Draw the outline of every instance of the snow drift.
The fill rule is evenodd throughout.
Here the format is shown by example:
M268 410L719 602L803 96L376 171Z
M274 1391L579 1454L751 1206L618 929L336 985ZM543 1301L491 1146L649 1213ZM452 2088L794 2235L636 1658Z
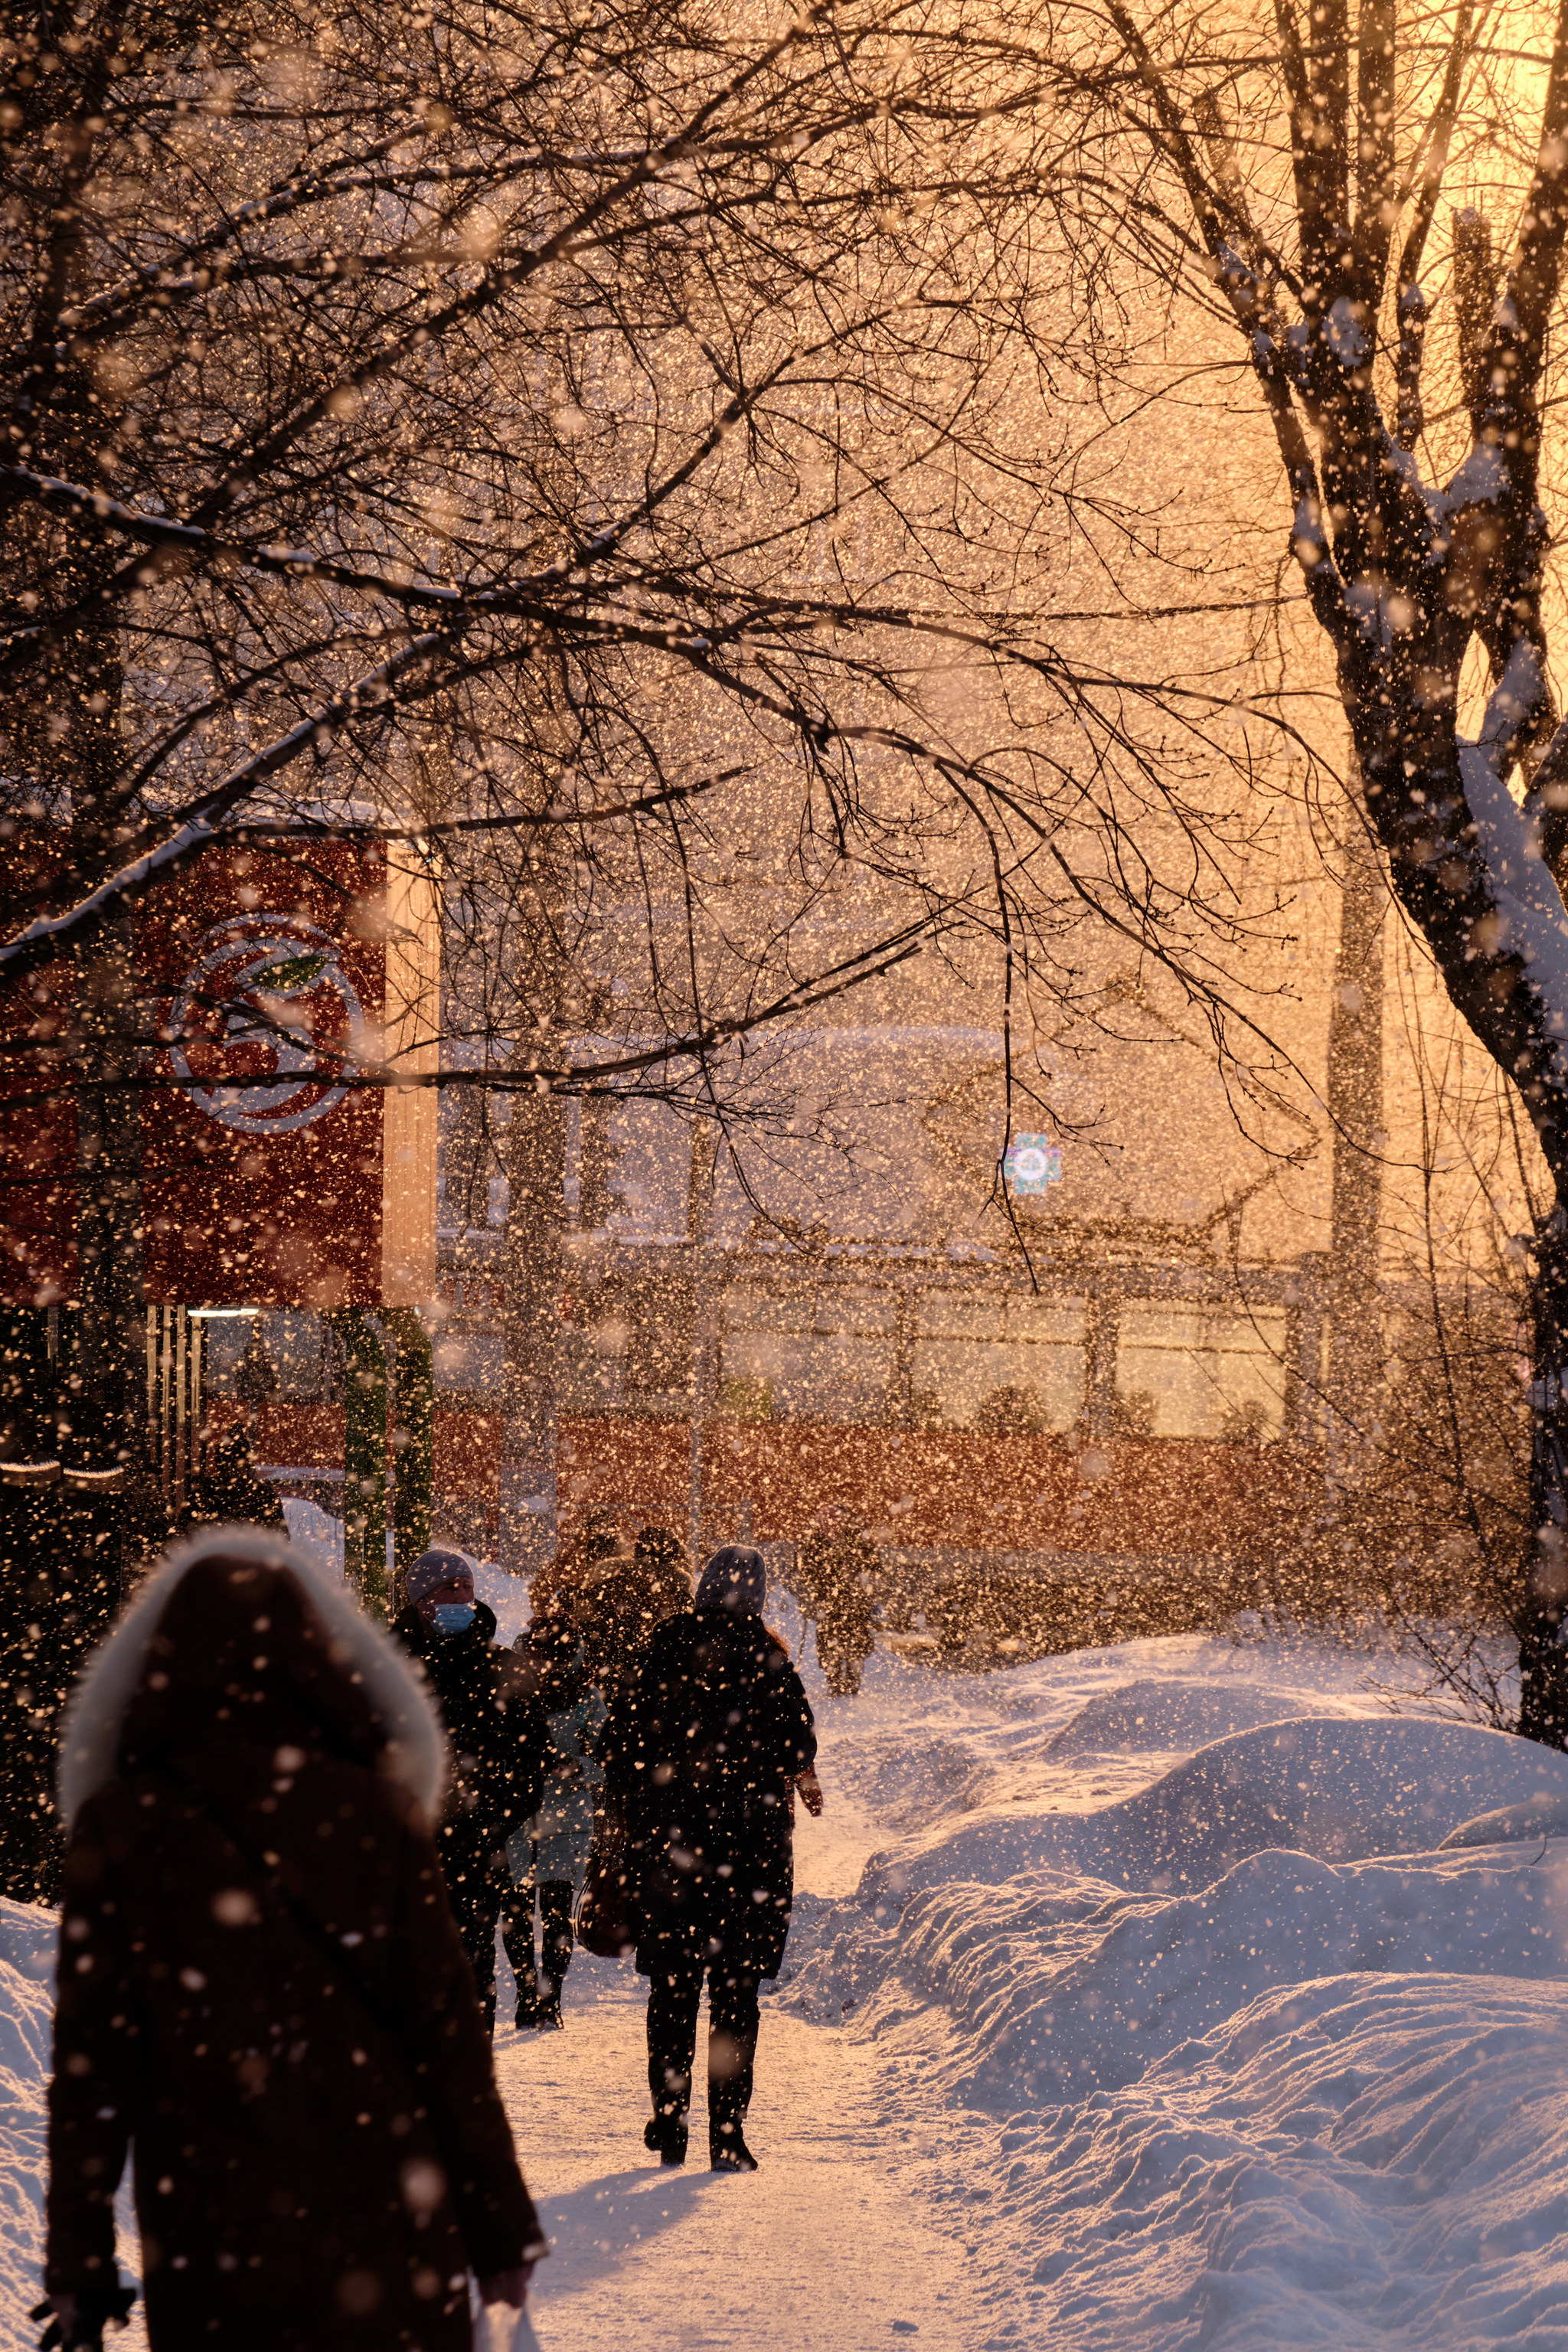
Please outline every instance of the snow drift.
M39 2298L46 2129L44 2102L51 2059L53 1990L58 1924L53 1913L0 1897L0 2343L18 2347L35 2343L37 2332L27 2325L26 2312ZM117 2340L127 2348L145 2341L139 2327Z
M1335 2352L1469 2352L1491 2344L1556 2352L1568 2341L1568 2017L1561 1987L1438 1973L1418 1977L1328 1976L1267 1996L1200 2042L1184 2043L1127 2089L1021 2119L988 2140L963 2139L961 2167L932 2168L928 2192L974 2244L977 2204L989 2219L976 2251L998 2324L988 2343L1080 2352L1266 2352L1332 2347Z
M961 1876L995 1885L1039 1866L1087 1875L1114 1885L1158 1890L1203 1887L1248 1854L1277 1845L1329 1860L1428 1849L1484 1811L1547 1796L1568 1802L1568 1759L1493 1731L1463 1725L1407 1720L1356 1722L1336 1717L1276 1722L1219 1739L1168 1770L1142 1793L1096 1811L984 1819L878 1860L868 1867L861 1895L868 1906L904 1897L909 1890Z
M1053 1661L994 1677L994 1704L967 1677L903 1726L918 1828L871 1856L852 1903L805 1906L784 2000L815 2016L851 2017L883 2050L892 2129L942 2110L948 2125L923 2186L961 2240L995 2318L989 2346L1089 2352L1275 2352L1275 2347L1399 2347L1452 2352L1500 2341L1568 2352L1568 1759L1479 1727L1385 1712L1330 1654L1259 1647L1249 1662L1197 1642L1130 1645L1121 1657ZM892 1723L867 1737L842 1711L826 1723L824 1777L888 1791ZM884 1718L913 1695L887 1679L873 1709ZM942 1779L952 1795L944 1819L933 1812Z

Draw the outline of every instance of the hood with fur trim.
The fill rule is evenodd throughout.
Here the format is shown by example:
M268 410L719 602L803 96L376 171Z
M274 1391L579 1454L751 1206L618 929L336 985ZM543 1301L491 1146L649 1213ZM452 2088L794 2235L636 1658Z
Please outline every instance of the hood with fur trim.
M150 1650L171 1599L192 1568L201 1561L220 1559L250 1562L291 1575L326 1633L331 1657L358 1685L388 1738L383 1767L408 1790L433 1821L439 1811L447 1778L446 1733L423 1682L404 1649L362 1612L345 1587L330 1584L286 1538L252 1525L214 1528L174 1552L140 1590L119 1622L89 1661L72 1694L61 1736L57 1797L68 1831L86 1801L115 1777L127 1717L142 1685Z

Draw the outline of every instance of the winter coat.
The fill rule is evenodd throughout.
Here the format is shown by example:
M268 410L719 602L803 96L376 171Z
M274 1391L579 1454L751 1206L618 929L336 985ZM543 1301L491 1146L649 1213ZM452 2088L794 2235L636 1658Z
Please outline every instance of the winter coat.
M489 1607L479 1602L473 1622L460 1633L442 1637L412 1607L402 1612L392 1629L422 1666L451 1746L453 1772L445 1819L449 1825L461 1819L496 1830L499 1847L537 1811L549 1748L546 1719L537 1698L538 1679L493 1642L497 1621Z
M593 1838L597 1800L605 1773L595 1753L596 1741L607 1717L605 1703L597 1690L590 1688L570 1708L548 1717L549 1735L556 1754L579 1767L580 1778L569 1781L547 1776L539 1811L508 1843L508 1861L514 1882L566 1883L580 1890Z
M787 1936L794 1892L788 1787L815 1760L816 1742L811 1708L788 1656L757 1616L719 1609L675 1616L658 1628L630 1696L612 1719L605 1742L607 1792L624 1807L642 1922L637 1966L650 1976L666 1965L674 1947L695 1956L716 1938L731 1964L760 1979L776 1975Z
M258 1475L247 1434L239 1430L208 1446L205 1467L191 1481L179 1525L181 1534L200 1534L210 1527L247 1523L286 1531L286 1514L277 1490Z
M863 1533L852 1526L831 1537L818 1533L805 1538L798 1548L796 1571L805 1614L816 1619L818 1658L826 1670L830 1659L842 1657L858 1665L875 1648L875 1589L880 1557Z
M497 2091L471 1974L448 1912L428 1824L444 1780L443 1738L431 1707L395 1646L277 1538L233 1528L203 1538L153 1578L79 1685L62 1748L60 1801L69 1825L49 2120L47 2290L72 2294L113 2277L113 2191L132 2147L149 2341L156 2352L215 2343L235 2352L470 2352L467 2273L505 2271L545 2250Z

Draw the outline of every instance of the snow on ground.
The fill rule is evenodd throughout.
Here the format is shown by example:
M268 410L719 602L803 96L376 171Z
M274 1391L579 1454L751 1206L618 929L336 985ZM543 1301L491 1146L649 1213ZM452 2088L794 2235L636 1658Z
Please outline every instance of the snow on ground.
M1310 1643L1226 1643L1188 1637L1045 1662L995 1675L943 1677L879 1656L861 1700L821 1702L825 1780L898 1822L849 1899L804 1901L779 1999L797 2014L845 2021L854 2041L879 2052L889 2116L945 2120L940 2155L913 2166L910 2187L962 2247L986 2347L1270 2352L1277 2347L1568 2347L1568 1760L1466 1725L1389 1714L1367 1659Z
M1273 2352L1293 2347L1391 2352L1568 2352L1568 1759L1388 1699L1391 1664L1320 1643L1187 1636L970 1675L879 1653L858 1699L829 1699L807 1653L829 1811L797 1824L798 1909L783 1980L766 2000L751 2135L763 2169L742 2181L707 2172L700 2092L689 2168L666 2173L644 2151L643 1987L630 1967L578 1958L567 1983L565 2033L517 2034L507 1969L496 2057L524 2163L557 2243L535 2298L543 2352L637 2344L647 2352L837 2352L907 2339L957 2352ZM27 2342L20 2314L35 2296L49 1916L0 1906L0 2343ZM510 1640L527 1616L522 1588L483 1563L479 1584ZM799 1651L799 1621L784 1597L769 1612Z
M40 2275L45 2137L45 2099L50 2062L57 1922L53 1912L0 1897L0 2344L10 2348L34 2346L39 2331L26 2317L43 2294ZM128 2195L122 2195L119 2210L121 2250L125 2274L137 2276L138 2243ZM145 2352L145 2336L139 2307L130 2326L113 2339L120 2352Z
M533 2319L544 2352L852 2352L907 2341L933 2352L965 2352L975 2337L975 2297L951 2245L910 2192L911 2159L940 2148L942 2129L888 2118L879 2052L842 2033L771 2011L764 2017L749 2136L763 2168L745 2179L714 2176L708 2168L701 2087L698 2089L689 2165L665 2170L641 2146L647 2106L644 1984L627 1965L578 1958L568 1979L564 2033L499 2033L496 2062L527 2175L555 2250L537 2274Z
M287 1497L282 1501L289 1540L327 1580L336 1583L342 1581L344 1571L344 1539L342 1520L305 1498Z
M42 2101L49 2063L55 1925L52 1914L0 1898L0 2339L9 2346L28 2342L25 2314L41 2294L35 2268L40 2234L44 2132Z

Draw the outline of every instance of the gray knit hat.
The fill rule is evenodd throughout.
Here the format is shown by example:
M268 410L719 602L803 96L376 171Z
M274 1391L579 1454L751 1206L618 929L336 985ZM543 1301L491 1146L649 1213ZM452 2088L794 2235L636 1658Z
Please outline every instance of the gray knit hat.
M692 1606L698 1612L722 1608L740 1614L761 1614L766 1593L766 1566L761 1551L749 1547L727 1546L715 1552L710 1559L700 1580Z
M405 1589L410 1603L416 1602L435 1589L456 1577L472 1577L472 1563L462 1554L452 1550L434 1549L423 1553L407 1572Z

